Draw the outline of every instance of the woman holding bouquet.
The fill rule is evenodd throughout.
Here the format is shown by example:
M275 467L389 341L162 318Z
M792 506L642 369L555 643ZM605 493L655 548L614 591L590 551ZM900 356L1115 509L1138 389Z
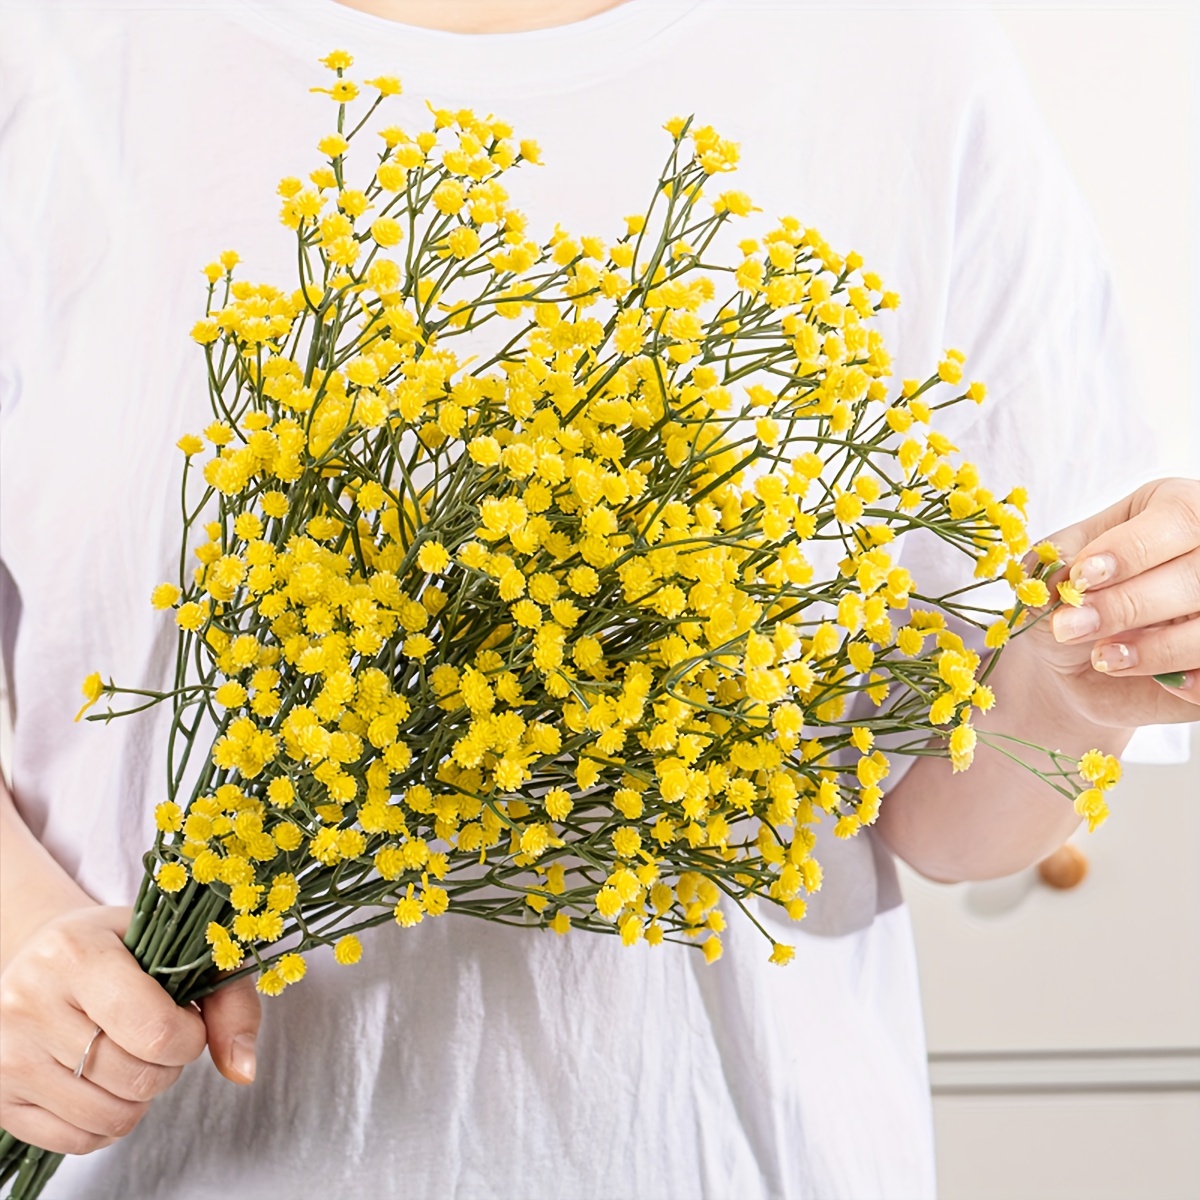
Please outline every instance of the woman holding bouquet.
M290 248L256 200L305 155L314 130L293 103L330 44L352 46L363 70L402 74L415 125L421 98L496 111L541 140L548 166L513 185L532 222L601 231L637 205L661 155L661 119L694 111L742 144L740 179L768 213L798 210L839 245L857 245L905 298L886 330L901 377L961 344L993 396L948 431L988 476L1031 485L1030 526L1060 546L1086 596L1014 642L991 680L1000 701L977 725L1079 756L1095 743L1118 753L1137 725L1195 720L1200 683L1200 483L1144 480L1150 455L1129 413L1129 380L1099 247L1009 55L985 20L966 15L860 14L690 0L280 2L245 1L211 10L33 5L6 14L3 176L10 193L36 197L42 215L32 228L24 206L6 206L2 238L3 647L16 713L11 796L3 794L2 1127L20 1138L72 1155L53 1179L51 1197L351 1196L909 1196L933 1194L931 1130L915 966L891 855L938 880L990 878L1036 862L1074 830L1076 812L1008 758L982 750L968 775L925 757L892 784L873 832L819 847L825 870L786 972L766 965L746 923L734 919L720 968L670 947L650 954L579 934L562 940L456 918L370 937L362 963L348 970L314 955L305 988L278 1001L262 1026L255 991L242 982L178 1009L121 946L161 777L159 726L151 718L105 730L71 723L68 699L95 663L135 663L145 679L165 679L172 651L142 602L170 565L174 522L169 447L206 405L187 346L195 266L232 239L259 271L284 275ZM951 591L964 568L915 544L903 560L931 595Z

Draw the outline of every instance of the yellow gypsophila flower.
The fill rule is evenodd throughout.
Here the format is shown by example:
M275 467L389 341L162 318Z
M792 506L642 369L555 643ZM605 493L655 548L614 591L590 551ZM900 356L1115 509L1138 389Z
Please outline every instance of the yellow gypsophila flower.
M1063 603L1076 607L1082 605L1084 593L1087 587L1087 582L1084 578L1075 583L1068 581L1059 582L1056 586L1059 597Z
M939 425L943 407L984 398L983 384L964 384L964 355L950 349L928 378L898 381L876 314L899 303L857 253L840 254L816 229L787 214L747 231L732 251L720 227L760 212L748 194L710 182L736 166L740 149L712 127L685 117L668 122L669 158L642 211L609 231L535 233L504 176L541 160L540 148L493 115L433 106L423 127L403 127L371 105L345 121L365 85L384 109L399 80L349 81L350 54L333 51L320 92L338 103L339 124L275 191L298 270L286 286L245 278L232 251L202 268L196 357L211 385L212 423L178 443L185 456L182 556L193 572L153 590L152 604L172 611L178 648L173 754L186 742L206 781L185 809L168 801L155 810L157 872L180 905L205 904L176 963L230 970L256 960L261 992L274 996L303 975L303 952L332 942L335 963L359 962L361 929L389 919L402 931L449 911L554 929L608 931L628 945L688 944L716 962L728 931L720 897L758 898L798 921L823 880L814 827L827 815L837 837L852 837L879 818L894 745L938 747L961 772L977 748L970 715L1005 703L980 678L1050 589L1022 566L1030 544L1021 488L1000 499ZM940 539L974 582L943 597L903 561L909 533ZM1070 765L1052 754L1049 775L1096 822L1115 776L1104 756ZM1008 612L976 607L966 592L1002 576L1018 595ZM495 316L506 322L503 353L481 360L470 335ZM159 887L148 929L173 919ZM1037 576L1046 576L1058 550L1040 546ZM795 948L772 942L771 962L787 964ZM106 690L96 675L84 691L90 705ZM839 542L833 564L813 548ZM977 624L987 656L966 636Z
M352 965L360 961L362 954L362 945L357 936L351 934L344 936L338 940L334 947L334 953L336 962L342 965Z
M99 700L104 691L104 686L99 673L92 673L85 678L81 689L86 701L73 718L77 723L86 711Z

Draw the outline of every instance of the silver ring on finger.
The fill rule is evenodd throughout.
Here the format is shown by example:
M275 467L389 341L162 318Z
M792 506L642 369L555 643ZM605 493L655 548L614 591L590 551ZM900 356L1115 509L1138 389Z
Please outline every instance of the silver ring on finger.
M103 1032L100 1026L96 1025L93 1032L73 1073L75 1079L81 1078L86 1067L92 1049L96 1041Z

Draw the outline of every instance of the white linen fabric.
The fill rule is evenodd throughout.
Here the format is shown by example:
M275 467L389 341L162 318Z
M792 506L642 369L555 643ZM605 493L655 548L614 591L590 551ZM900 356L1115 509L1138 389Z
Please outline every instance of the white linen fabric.
M905 302L884 320L900 376L927 374L946 346L962 347L992 398L952 412L948 430L998 491L1029 484L1033 530L1042 535L1119 497L1147 464L1147 441L1128 415L1128 372L1098 241L999 30L983 16L768 3L637 0L575 25L526 34L462 36L403 27L320 0L183 4L25 2L2 11L0 279L4 645L16 714L11 771L23 817L68 871L101 902L131 901L163 774L163 713L102 725L72 724L81 678L94 669L136 687L164 680L174 635L146 598L176 560L178 436L208 423L202 361L187 333L203 306L202 265L228 246L242 253L245 277L292 285L293 236L276 222L275 181L318 165L315 142L333 126L333 104L307 89L326 80L316 57L339 45L358 56L353 77L398 73L406 89L392 109L410 130L423 126L423 101L495 111L542 144L547 166L513 173L512 193L542 235L558 220L575 232L616 236L622 214L642 209L669 144L660 122L692 111L743 145L737 182L771 218L793 212L843 249L857 248ZM868 838L826 847L827 884L800 927L758 914L798 955L786 970L766 965L767 946L745 919L733 919L720 965L675 947L623 949L614 939L500 929L454 916L368 937L364 962L347 969L316 953L305 982L267 1005L256 1084L239 1090L196 1063L126 1141L60 1169L49 1200L179 1200L372 1197L915 1198L934 1194L931 1120L911 933L887 853ZM967 564L915 545L906 560L931 593L966 576Z

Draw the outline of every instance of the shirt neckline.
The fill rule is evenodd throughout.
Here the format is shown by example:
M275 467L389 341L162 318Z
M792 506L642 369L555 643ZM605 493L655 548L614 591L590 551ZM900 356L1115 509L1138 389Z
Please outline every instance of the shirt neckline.
M335 0L245 0L254 18L298 49L318 57L335 48L345 49L373 69L385 69L401 75L407 92L434 90L503 97L528 96L578 88L628 69L631 62L671 29L705 4L707 0L626 0L620 5L572 23L534 30L498 33L457 33L404 24L340 4Z

